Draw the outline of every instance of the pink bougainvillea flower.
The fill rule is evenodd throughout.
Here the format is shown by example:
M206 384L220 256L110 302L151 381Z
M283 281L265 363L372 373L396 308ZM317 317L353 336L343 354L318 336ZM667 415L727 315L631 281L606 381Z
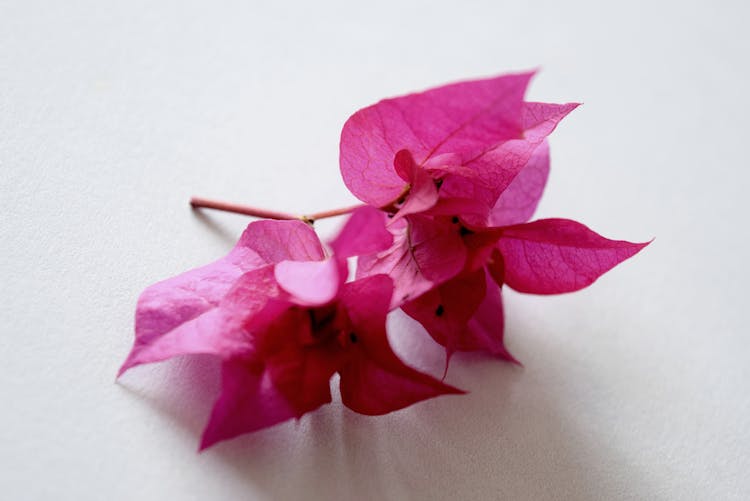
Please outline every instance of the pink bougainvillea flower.
M387 99L355 113L344 126L341 141L341 172L348 187L358 198L389 213L390 222L382 215L379 224L394 234L394 244L388 249L358 257L357 278L387 272L395 281L392 307L400 306L427 329L434 339L445 346L448 352L483 350L513 361L503 342L503 315L500 286L505 285L523 292L545 294L572 292L588 285L617 264L647 245L605 239L577 222L560 219L549 219L523 224L534 213L549 173L549 149L546 139L562 118L578 105L523 102L523 95L531 74L521 74L450 85L394 99Z
M384 100L357 112L346 122L342 131L340 146L340 165L343 179L353 194L368 204L395 212L395 219L418 213L444 214L448 212L459 213L464 221L477 225L486 224L491 210L500 196L515 178L560 120L578 105L574 103L562 105L524 102L523 97L532 73L525 73L447 85L416 94Z
M245 273L284 261L312 261L324 259L324 251L316 235L307 225L296 222L257 221L249 225L229 254L215 262L152 285L144 291L139 298L136 310L135 327L135 342L131 352L120 370L120 374L134 365L159 361L173 356L180 351L187 353L200 353L204 350L211 350L214 342L232 342L229 338L217 338L222 331L220 324L226 320L221 304L225 297ZM265 298L260 297L243 306L251 314L265 306Z
M222 361L222 387L201 440L201 448L306 414L331 401L330 379L338 373L342 401L350 410L369 415L384 414L436 396L463 392L406 365L393 351L386 335L386 315L397 306L421 323L430 335L446 348L448 362L453 352L481 350L514 362L503 341L502 287L543 295L580 290L647 245L606 239L579 223L559 218L527 222L535 210L549 174L549 147L546 138L577 105L524 102L524 95L532 73L523 73L454 84L380 102L356 112L344 125L340 146L340 166L345 183L366 206L331 210L301 218L305 221L353 212L327 253L311 228L300 220L251 222L233 250L221 260L148 287L137 301L135 343L120 371L182 355L211 355ZM261 217L295 219L289 214L194 198L192 206L218 208ZM358 259L355 281L349 281L348 257Z
M468 229L458 223L434 221L435 226L442 226L442 231L459 235L465 245L467 256L463 269L448 281L440 283L415 299L404 303L402 307L407 314L419 321L436 341L445 346L449 356L455 351L486 351L512 361L514 360L503 344L503 315L500 289L504 284L520 292L539 294L555 294L577 291L591 284L604 273L642 249L648 244L610 240L599 235L580 223L564 219L541 219L533 222L487 228ZM450 229L449 224L460 228Z
M378 274L346 284L346 258L360 252L375 252L391 244L392 235L384 229L363 233L355 229L381 217L374 208L358 209L332 245L335 255L326 259L318 238L306 224L298 221L263 221L250 224L235 248L222 260L149 287L139 299L136 316L136 341L120 373L134 366L180 355L209 354L222 359L222 389L203 435L201 449L225 439L299 417L331 401L329 381L338 372L343 403L356 412L371 415L387 413L431 397L460 391L406 365L393 352L387 340L385 324L393 288L391 278Z
M605 272L636 253L647 244L610 240L602 237L578 222L562 219L544 219L533 222L491 227L468 227L456 217L409 216L402 223L388 227L395 235L394 245L383 251L362 256L358 260L357 277L362 278L375 273L389 273L396 281L392 307L401 306L404 311L421 323L435 340L446 347L449 356L455 351L485 351L509 360L514 360L503 344L503 316L500 287L506 285L520 292L540 294L553 294L577 291L589 285ZM528 209L528 200L518 195L519 206L506 205L501 213L511 221ZM379 222L383 228L386 224L383 217Z

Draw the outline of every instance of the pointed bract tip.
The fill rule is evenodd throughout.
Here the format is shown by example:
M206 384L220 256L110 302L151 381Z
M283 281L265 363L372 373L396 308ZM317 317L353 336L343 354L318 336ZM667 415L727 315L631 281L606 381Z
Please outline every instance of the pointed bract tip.
M443 374L440 382L444 382L447 376L448 371L450 363L450 360L454 352L455 351L447 347L446 348L446 353L445 364Z
M444 393L449 395L451 394L460 395L467 394L470 392L455 387L447 384L443 385L450 390Z
M127 361L123 363L121 367L119 368L115 378L115 382L117 382L125 372L131 368Z
M505 350L495 354L504 360L518 367L523 368L524 368L524 365L508 351L506 350Z
M202 453L207 449L214 445L221 440L214 437L209 437L208 433L208 428L204 430L201 436L200 442L197 451L198 453Z
M655 239L655 237L652 237L649 241L643 242L629 242L629 243L634 246L638 248L637 249L631 256L628 257L632 257L639 253L642 250L651 244Z

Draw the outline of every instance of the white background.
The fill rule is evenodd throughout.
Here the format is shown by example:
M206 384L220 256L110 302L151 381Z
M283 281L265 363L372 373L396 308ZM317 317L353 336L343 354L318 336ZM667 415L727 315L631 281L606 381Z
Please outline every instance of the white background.
M748 239L748 8L746 2L440 2L301 3L96 1L38 2L0 0L0 496L4 499L460 499L747 499L750 494L750 340L747 325ZM207 360L170 362L134 370L116 384L113 379L132 342L132 319L137 294L149 284L219 257L229 249L249 219L220 213L194 214L186 203L192 193L301 213L353 203L338 174L338 134L349 113L378 99L451 81L534 67L542 68L529 91L531 100L584 102L552 136L553 172L538 215L575 218L610 237L655 243L584 291L553 298L506 293L508 346L526 365L521 369L479 356L456 356L447 381L471 392L468 396L439 398L378 419L354 415L337 402L305 418L196 453L199 435L218 387L217 367ZM391 325L420 367L440 374L442 353L412 322L394 314ZM324 237L338 224L319 225Z

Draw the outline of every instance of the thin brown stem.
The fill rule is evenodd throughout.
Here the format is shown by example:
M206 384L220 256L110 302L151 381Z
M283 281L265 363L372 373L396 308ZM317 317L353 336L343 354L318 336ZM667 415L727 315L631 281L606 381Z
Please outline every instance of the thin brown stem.
M192 197L190 203L193 208L205 208L246 215L260 218L280 220L301 220L311 224L316 220L349 214L358 208L363 206L362 204L346 207L328 210L301 216L244 205L224 202L198 197Z
M189 204L194 208L205 208L246 215L261 218L281 220L286 220L303 219L291 214L263 209L245 205L224 202L198 197L192 197Z
M352 206L328 210L315 213L302 217L303 220L307 220L311 221L344 215L351 213L357 209L364 206L364 204L358 204Z

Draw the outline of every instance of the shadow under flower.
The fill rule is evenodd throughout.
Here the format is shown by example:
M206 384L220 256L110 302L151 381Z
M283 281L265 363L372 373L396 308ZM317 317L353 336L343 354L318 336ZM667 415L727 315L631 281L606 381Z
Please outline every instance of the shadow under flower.
M196 220L198 221L223 242L231 246L235 245L240 234L231 229L225 224L221 223L202 210L198 209L193 209L193 214Z
M336 395L337 380L332 381L334 401L303 418L219 444L202 453L201 460L222 462L236 473L231 478L250 492L263 492L273 499L435 499L512 499L517 500L654 498L642 471L611 447L607 436L582 427L587 420L566 418L566 403L552 391L549 378L566 378L566 356L527 336L517 355L527 364L525 369L477 354L455 354L446 381L470 392L466 395L436 398L384 416L372 417L355 414L344 407ZM200 359L179 363L165 383L170 388L157 397L136 392L159 412L168 414L191 435L197 447L201 431L218 391L218 363ZM411 365L438 375L443 373L444 353L420 328L397 316L398 331L408 335L409 343L395 343L402 356L406 349ZM171 384L176 380L192 382L178 385Z

